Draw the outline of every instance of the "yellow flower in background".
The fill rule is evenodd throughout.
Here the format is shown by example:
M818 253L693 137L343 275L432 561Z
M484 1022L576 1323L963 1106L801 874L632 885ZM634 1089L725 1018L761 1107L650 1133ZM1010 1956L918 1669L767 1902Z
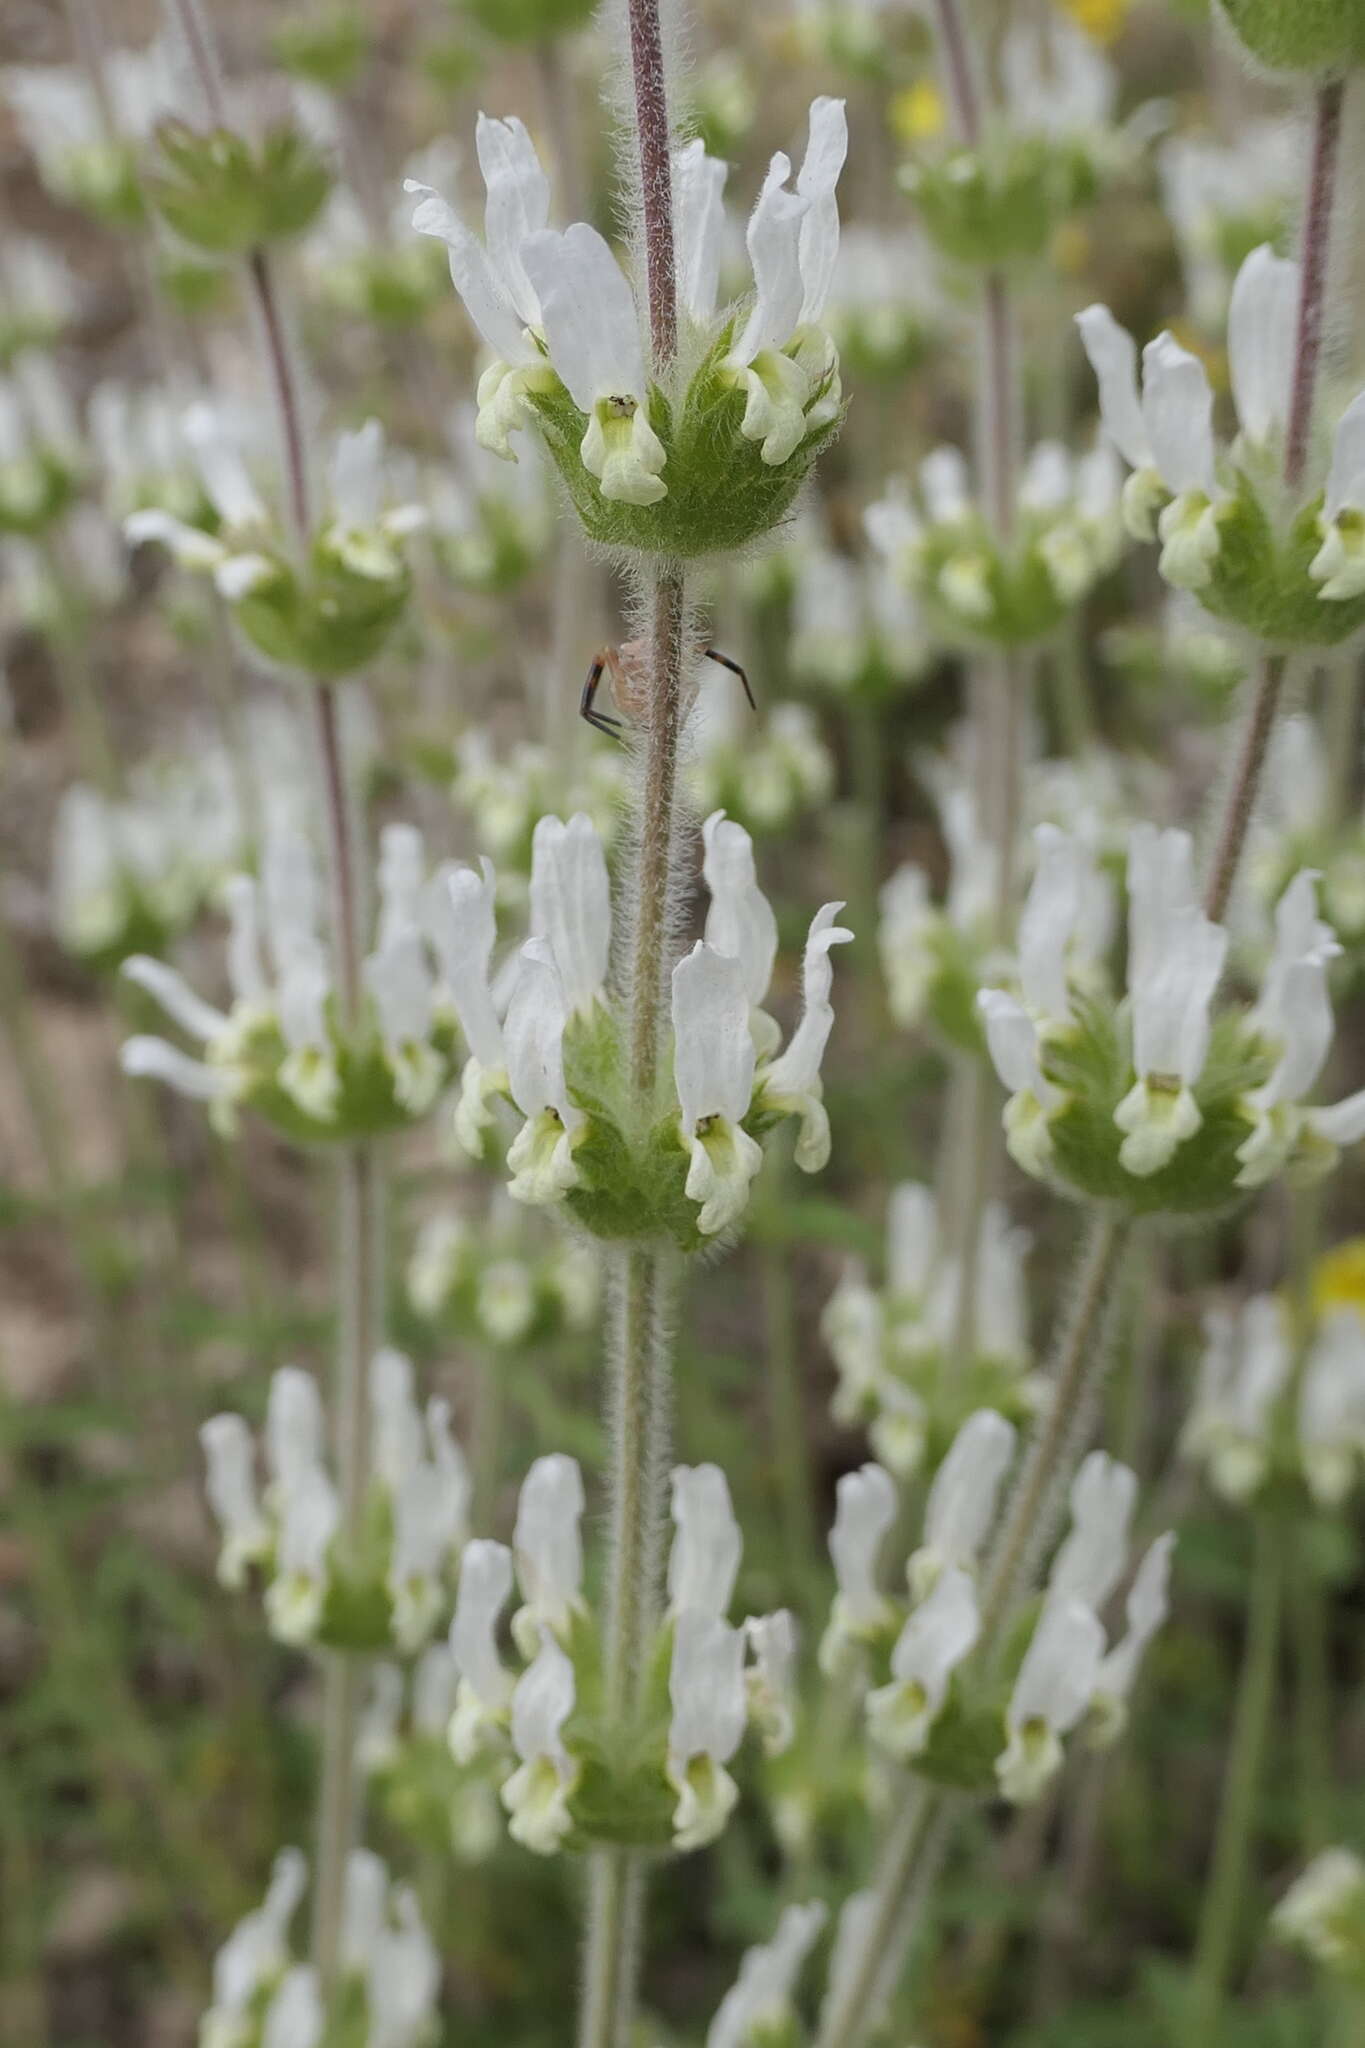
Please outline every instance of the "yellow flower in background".
M939 89L931 79L924 78L895 94L890 106L890 123L893 133L903 144L914 145L935 139L943 133L946 119L944 103Z
M1312 1289L1313 1306L1318 1316L1338 1307L1354 1307L1365 1317L1365 1236L1346 1241L1322 1257L1314 1267Z
M1097 42L1105 43L1113 41L1122 30L1131 0L1058 0L1061 7Z

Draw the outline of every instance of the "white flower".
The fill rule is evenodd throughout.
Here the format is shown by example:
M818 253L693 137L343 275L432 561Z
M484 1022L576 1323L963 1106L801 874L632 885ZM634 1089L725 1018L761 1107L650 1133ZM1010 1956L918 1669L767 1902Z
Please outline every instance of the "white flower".
M423 1921L415 1893L406 1885L392 1891L392 1913L380 1927L370 1954L366 1979L368 2031L366 2048L418 2048L430 2037L441 1981L441 1960Z
M785 1907L771 1942L750 1948L741 1959L737 1980L721 2002L706 2036L706 2048L753 2048L770 2034L779 2034L793 2018L792 2002L797 1978L824 1925L828 1909L819 1901Z
M554 1203L577 1184L578 1176L573 1157L573 1140L585 1123L584 1113L569 1099L563 1068L563 1036L569 1015L564 989L551 949L544 939L530 939L520 950L518 969L504 1028L507 1079L511 1096L526 1120L508 1151L509 1193L517 1200L534 1205Z
M440 194L415 180L406 180L404 190L421 195L413 216L413 227L446 243L451 278L476 328L495 360L479 379L476 433L481 446L512 460L509 435L529 418L528 390L543 388L546 380L544 360L533 338L543 327L542 311L522 258L527 237L544 228L549 217L549 186L524 125L514 117L503 122L479 114L475 141L487 195L484 242L479 241Z
M1365 593L1365 393L1360 394L1346 410L1337 428L1320 525L1324 544L1310 565L1309 574L1319 586L1319 595L1326 601L1349 602Z
M672 970L672 1017L674 1037L674 1079L679 1103L681 1135L691 1157L684 1191L700 1207L696 1225L702 1235L713 1235L732 1227L747 1205L749 1184L762 1165L762 1148L741 1126L750 1106L756 1055L750 1028L750 1006L741 962L700 941Z
M571 1014L586 1016L603 997L609 962L611 934L610 890L604 848L592 820L580 811L567 824L553 815L540 817L533 832L530 889L531 935L549 942Z
M424 926L439 965L440 981L438 992L454 1009L469 1049L455 1121L456 1138L473 1157L481 1154L484 1133L493 1120L488 1099L507 1087L506 1051L490 983L491 958L496 940L496 877L492 863L484 858L477 874L470 868L446 864L436 871L423 899Z
M588 417L579 452L585 469L598 479L603 498L636 505L655 504L668 494L662 474L667 454L648 418L649 387L639 316L632 287L603 237L591 225L576 223L561 234L547 229L530 236L523 246L523 259L541 301L543 330L549 358L578 409Z
M1128 985L1132 1011L1133 1061L1138 1079L1114 1112L1114 1123L1126 1134L1118 1156L1122 1167L1137 1177L1149 1177L1167 1165L1181 1144L1200 1130L1203 1120L1192 1091L1203 1070L1211 1031L1211 1008L1226 958L1228 934L1190 901L1188 835L1164 833L1140 825L1132 836L1128 872L1131 910Z
M927 873L914 863L904 863L884 882L879 893L878 947L891 1012L897 1024L909 1029L921 1023L939 964L933 943L942 927L942 915L934 902Z
M1290 883L1276 908L1274 949L1259 999L1247 1020L1281 1055L1268 1081L1245 1098L1243 1105L1255 1118L1255 1128L1238 1152L1240 1186L1258 1186L1271 1177L1291 1154L1305 1124L1316 1129L1324 1115L1332 1123L1335 1110L1301 1112L1299 1105L1316 1083L1330 1048L1335 1026L1327 980L1330 963L1342 951L1330 927L1317 917L1317 872L1303 869ZM1357 1105L1350 1099L1343 1105L1348 1123Z
M667 1778L679 1797L673 1815L675 1848L685 1851L706 1845L721 1832L739 1794L726 1766L739 1746L748 1715L744 1675L745 1635L716 1615L699 1610L684 1610L676 1618L669 1685L672 1710L668 1743Z
M547 1627L562 1639L580 1607L583 1564L580 1525L585 1503L582 1476L576 1460L564 1454L550 1454L533 1461L520 1491L513 1543L518 1580L524 1604L513 1620L513 1634L524 1656L532 1656Z
M313 1639L321 1622L329 1584L328 1557L341 1517L340 1504L329 1476L318 1466L304 1471L282 1497L276 1543L274 1576L265 1594L265 1610L273 1633L283 1642L297 1644Z
M403 1672L396 1664L380 1661L371 1667L367 1694L359 1716L356 1740L356 1756L360 1769L367 1775L389 1770L400 1754L399 1731L405 1691Z
M1339 1846L1320 1853L1299 1876L1274 1911L1273 1926L1278 1934L1331 1970L1358 1971L1365 1949L1365 1863L1355 1852Z
M319 1978L311 1966L298 1964L290 1968L283 1977L268 2007L260 2033L260 2048L319 2048L324 2032L326 2014Z
M1262 1486L1269 1468L1271 1414L1289 1379L1294 1359L1283 1305L1273 1296L1264 1295L1248 1299L1237 1316L1215 1310L1205 1319L1206 1341L1193 1408L1181 1442L1184 1454L1207 1460L1213 1485L1224 1496L1239 1503L1248 1499Z
M577 1780L577 1767L563 1745L562 1731L576 1704L576 1684L573 1664L547 1628L541 1632L539 1649L516 1685L511 1706L511 1740L521 1763L501 1788L501 1799L509 1817L509 1833L526 1847L541 1855L553 1854L574 1825L568 1803Z
M402 557L395 543L428 523L425 507L411 502L386 507L385 438L381 422L372 418L357 430L337 436L328 465L329 519L322 530L321 542L354 575L377 583L399 581L405 573Z
M444 1081L444 1062L429 1041L433 1020L432 979L422 939L414 930L397 935L365 961L364 978L377 1012L385 1048L394 1076L394 1097L411 1115L420 1116L431 1106Z
M418 1658L412 1673L411 1696L411 1715L414 1734L430 1738L447 1738L459 1681L455 1658L448 1642L439 1640L428 1645Z
M876 1583L882 1545L896 1518L897 1498L894 1482L881 1466L869 1462L854 1472L843 1474L836 1487L836 1512L828 1543L838 1586L828 1627L820 1652L821 1667L829 1674L838 1667L848 1643L875 1633L890 1621L893 1610Z
M1365 1323L1356 1307L1344 1303L1323 1314L1307 1354L1299 1397L1298 1420L1300 1451L1306 1481L1316 1500L1326 1506L1340 1506L1365 1458Z
M717 809L703 822L703 877L711 898L704 935L708 947L739 962L751 1010L751 1026L761 1050L773 1051L780 1035L761 1007L769 987L778 946L776 916L758 884L752 838L744 828Z
M944 1704L952 1674L976 1644L981 1629L974 1582L970 1573L956 1566L940 1573L927 1597L912 1611L891 1651L891 1683L870 1693L867 1703L870 1734L885 1749L903 1763L921 1752L928 1742L933 1725Z
M1123 1575L1127 1557L1130 1529L1138 1493L1137 1476L1131 1469L1098 1450L1085 1457L1069 1493L1072 1526L1055 1559L1048 1581L1049 1598L1074 1598L1095 1611L1102 1607Z
M1041 1063L1041 1044L1037 1024L1017 998L1002 989L986 988L978 991L977 1006L985 1031L989 1056L1003 1085L1010 1091L1004 1114L1007 1150L1026 1173L1045 1177L1053 1154L1053 1141L1048 1128L1048 1113L1064 1100L1059 1090L1044 1076Z
M723 197L729 167L722 161L709 156L698 138L674 153L673 166L676 267L679 304L685 315L700 327L708 326L715 316L725 228Z
M262 1560L270 1552L271 1528L257 1501L254 1479L254 1451L249 1429L241 1416L226 1412L208 1419L199 1431L207 1466L206 1494L223 1536L217 1574L224 1587L239 1588L244 1582L249 1566Z
M946 1569L973 1571L995 1519L1001 1487L1013 1461L1017 1438L1013 1426L994 1410L983 1409L966 1418L934 1477L925 1507L922 1545L909 1562L911 1593L922 1599Z
M784 154L775 155L745 233L756 289L750 313L725 362L725 373L745 390L746 405L740 431L758 444L764 461L773 466L786 462L811 430L838 416L837 356L830 341L818 329L837 259L839 227L835 188L848 146L844 102L820 97L811 104L808 146L793 192L786 189L792 166Z
M1168 1591L1171 1559L1176 1539L1171 1531L1155 1539L1138 1566L1126 1603L1126 1632L1102 1659L1096 1680L1092 1709L1098 1716L1101 1739L1113 1740L1122 1729L1128 1700L1148 1646L1165 1621L1169 1611Z
M286 1848L276 1857L264 1902L240 1920L214 1959L212 2004L201 2026L201 2048L233 2048L249 2033L251 2010L258 1996L282 1976L289 1965L288 1930L307 1885L307 1863L298 1848Z
M723 1616L728 1611L742 1552L742 1538L723 1471L712 1463L693 1467L677 1466L671 1474L672 1515L675 1533L667 1567L668 1608L674 1616L689 1609Z
M1075 980L1083 982L1103 958L1112 932L1112 893L1090 849L1079 837L1043 823L1034 832L1037 865L1019 923L1018 944L1020 984L1025 1003L1040 1021L1064 1021L1070 1012L1070 987Z
M760 1732L765 1752L778 1755L790 1746L795 1727L796 1693L797 1624L789 1610L782 1609L765 1616L746 1618L743 1626L753 1661L746 1674L748 1710Z
M1063 1762L1062 1739L1079 1723L1094 1694L1105 1647L1104 1629L1089 1608L1075 1598L1064 1597L1047 1599L1025 1655L1006 1711L1007 1746L995 1764L1001 1795L1019 1805L1036 1799Z
M501 1661L497 1642L499 1619L513 1588L513 1559L508 1547L488 1539L476 1539L464 1546L455 1609L449 1636L449 1650L458 1679L454 1707L448 1733L450 1748L457 1762L467 1764L505 1721L513 1682Z
M784 1051L761 1070L757 1089L767 1107L801 1119L794 1154L798 1167L807 1172L820 1171L829 1159L830 1124L823 1104L820 1067L835 1017L829 998L833 983L832 946L853 940L852 931L833 922L843 904L830 902L816 912L809 929L803 963L803 1009L801 1018Z
M277 1508L313 1471L323 1468L326 1422L316 1379L297 1367L282 1367L272 1377L268 1398L265 1432L265 1457L271 1481L270 1503Z

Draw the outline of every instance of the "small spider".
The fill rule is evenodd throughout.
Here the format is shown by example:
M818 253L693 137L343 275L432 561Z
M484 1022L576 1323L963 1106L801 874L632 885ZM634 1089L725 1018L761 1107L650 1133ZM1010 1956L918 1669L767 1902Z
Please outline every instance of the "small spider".
M593 727L613 738L620 738L623 720L596 710L596 698L604 674L610 674L613 695L618 706L633 722L643 713L648 685L646 668L647 648L643 640L635 639L622 643L619 647L605 646L594 656L585 681L580 701L580 716ZM703 657L728 670L739 679L750 707L756 710L756 704L745 670L736 662L714 648L703 649Z

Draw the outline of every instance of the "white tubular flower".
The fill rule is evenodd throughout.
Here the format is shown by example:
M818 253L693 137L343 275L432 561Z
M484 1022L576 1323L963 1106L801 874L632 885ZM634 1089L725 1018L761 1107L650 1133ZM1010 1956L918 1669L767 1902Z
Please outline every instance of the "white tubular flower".
M743 1628L753 1660L746 1673L747 1710L759 1731L765 1752L772 1756L786 1751L794 1735L797 1702L796 1677L798 1634L796 1622L789 1610L782 1609L765 1616L746 1618Z
M199 1061L161 1038L136 1034L120 1047L120 1066L129 1077L157 1079L188 1097L227 1107L237 1091L234 1076L222 1056L232 1037L232 1019L200 998L177 971L146 955L132 955L122 963L121 973L154 997L171 1021L206 1048L208 1061Z
M359 1767L366 1776L388 1770L399 1756L399 1732L404 1696L403 1672L396 1664L380 1661L371 1667L367 1693L359 1716L356 1739L356 1756Z
M1292 389L1300 292L1300 268L1296 262L1278 258L1267 244L1255 249L1242 264L1232 291L1228 319L1228 355L1232 392L1242 435L1255 449L1267 449L1282 441L1287 425Z
M881 1295L872 1287L860 1262L850 1262L822 1314L820 1329L838 1371L839 1383L831 1409L837 1421L849 1426L859 1423L879 1396L885 1380L886 1314Z
M400 581L405 574L403 560L395 543L425 526L429 518L425 507L415 502L386 506L385 437L381 421L372 418L356 431L339 434L333 446L328 467L330 518L321 537L325 546L352 575L377 583Z
M1092 1709L1098 1720L1097 1734L1102 1741L1113 1741L1121 1731L1126 1718L1127 1703L1148 1647L1168 1616L1170 1567L1176 1539L1172 1531L1155 1539L1140 1563L1126 1602L1126 1632L1103 1658L1096 1681Z
M1001 1795L1018 1805L1035 1801L1063 1761L1062 1741L1086 1712L1095 1690L1105 1647L1104 1629L1089 1608L1074 1598L1047 1599L1021 1665L1006 1712L1007 1746L995 1764Z
M507 1189L514 1199L534 1206L555 1203L578 1183L573 1157L573 1140L585 1123L584 1113L568 1098L563 1065L563 1037L568 1018L564 988L548 942L533 938L522 947L504 1031L509 1092L526 1121L508 1151L507 1162L512 1175Z
M257 1501L254 1477L254 1451L250 1432L242 1416L226 1412L206 1420L199 1433L207 1464L206 1494L223 1536L217 1571L220 1583L231 1590L242 1587L249 1567L263 1559L270 1552L271 1528Z
M706 1845L721 1832L737 1800L738 1788L725 1768L740 1744L748 1715L744 1674L745 1634L716 1615L687 1609L676 1620L669 1684L672 1711L668 1745L667 1779L679 1796L673 1817L675 1847L683 1852Z
M196 1060L182 1050L155 1036L137 1034L123 1042L119 1050L119 1065L128 1077L157 1081L189 1099L201 1101L220 1113L229 1112L234 1091L231 1075Z
M326 2012L320 1983L316 1971L309 1965L296 1964L287 1970L269 2004L260 2033L260 2048L319 2048L325 2028Z
M268 1398L265 1431L266 1462L271 1482L269 1503L274 1510L309 1474L323 1467L326 1422L316 1379L297 1367L282 1367L272 1376Z
M545 341L551 362L578 409L588 417L579 452L585 469L598 480L603 498L635 505L652 505L668 495L663 475L667 453L649 421L649 386L639 315L631 286L604 238L590 225L578 222L562 233L546 230L530 236L522 248L525 265L541 300Z
M411 221L416 232L433 236L446 244L451 278L475 326L494 359L479 380L476 435L480 445L507 459L515 459L509 436L529 418L528 390L544 388L548 381L544 360L533 338L543 327L541 308L523 261L524 244L530 235L545 228L549 213L549 185L523 123L514 118L502 121L479 114L475 141L487 194L484 242L470 232L441 194L415 180L405 180L404 190L420 196Z
M913 1596L923 1600L946 1569L973 1571L995 1519L1000 1489L1013 1461L1017 1438L1015 1428L995 1410L983 1409L966 1418L934 1477L924 1511L924 1543L909 1561L909 1580Z
M580 1525L586 1499L578 1461L564 1454L550 1454L533 1461L520 1491L513 1543L518 1581L524 1604L513 1620L513 1635L524 1657L532 1656L547 1627L562 1639L580 1608L583 1563Z
M371 1953L366 1981L368 2032L366 2048L417 2048L430 2037L441 1980L441 1960L422 1919L416 1895L409 1886L396 1887L392 1895L392 1919L385 1918Z
M923 1303L930 1293L938 1254L938 1210L932 1189L921 1183L907 1181L893 1187L888 1201L886 1248L887 1292L895 1301Z
M181 431L194 459L205 492L221 525L215 536L163 510L150 507L133 512L124 522L124 536L132 546L154 540L167 548L181 566L192 571L211 572L222 595L229 600L245 596L256 583L272 573L270 563L251 543L269 532L270 516L250 477L238 441L223 410L201 400L185 411Z
M251 2013L259 1995L282 1976L289 1964L288 1928L307 1888L307 1863L298 1848L286 1848L277 1855L264 1901L237 1924L214 1958L212 2004L201 2025L201 2048L236 2048L239 2042L250 2037Z
M433 1018L432 980L422 939L416 931L408 931L395 936L365 961L364 978L378 1016L385 1051L394 1075L394 1097L413 1117L424 1114L441 1090L445 1065L430 1041Z
M340 1075L328 1029L326 1007L332 984L328 972L321 958L303 958L284 972L277 991L278 1023L288 1051L277 1075L282 1088L308 1116L327 1123L335 1117L341 1089Z
M732 1227L747 1205L749 1184L762 1166L762 1147L741 1127L751 1102L756 1055L749 1024L750 1006L741 962L700 941L672 970L672 1018L674 1037L674 1079L679 1104L681 1135L691 1157L684 1192L700 1206L696 1225L702 1235L713 1235Z
M585 1016L603 999L608 969L611 937L610 887L603 843L591 819L580 811L566 823L554 816L540 817L533 832L530 889L531 934L549 943L571 1015Z
M668 1609L673 1616L689 1610L724 1616L729 1608L742 1553L742 1540L724 1473L713 1463L694 1467L676 1466L671 1475L672 1516L675 1534L667 1566Z
M576 1704L576 1684L573 1664L547 1628L541 1633L539 1650L516 1685L511 1707L511 1738L521 1764L501 1787L501 1799L509 1817L509 1833L530 1850L541 1855L553 1854L574 1825L568 1803L579 1773L562 1742L562 1731Z
M696 326L705 328L715 319L725 224L723 197L729 166L723 161L709 156L699 138L674 153L673 168L678 297L681 310Z
M1125 1570L1131 1524L1138 1496L1138 1478L1131 1469L1098 1450L1085 1457L1069 1494L1072 1526L1055 1559L1048 1583L1048 1597L1075 1599L1094 1610L1103 1607Z
M1299 1876L1276 1908L1271 1922L1277 1934L1330 1970L1356 1973L1365 1957L1365 1861L1347 1848L1335 1847L1320 1853Z
M844 102L820 97L811 104L808 145L794 193L785 189L792 167L784 153L775 155L745 234L756 287L752 309L725 363L725 373L746 391L746 405L740 431L759 445L763 462L776 466L788 461L809 431L838 416L837 357L829 340L817 331L837 259L839 225L835 189L848 147Z
M1342 952L1330 927L1317 917L1317 871L1305 869L1295 876L1281 897L1275 912L1275 946L1259 999L1247 1021L1281 1054L1268 1081L1245 1098L1245 1106L1255 1117L1256 1127L1236 1155L1243 1165L1237 1181L1244 1186L1263 1185L1285 1161L1298 1137L1301 1120L1294 1109L1315 1086L1329 1051L1335 1027L1327 980L1330 962Z
M1212 1484L1225 1498L1241 1504L1252 1497L1263 1484L1269 1468L1271 1412L1288 1382L1294 1358L1284 1308L1274 1296L1262 1295L1247 1301L1237 1317L1217 1310L1205 1318L1206 1341L1193 1408L1181 1441L1184 1454L1207 1461Z
M1073 979L1084 980L1102 958L1111 936L1112 894L1090 848L1077 836L1045 823L1035 829L1036 869L1019 923L1018 945L1021 988L1026 1005L1043 1021L1064 1021L1070 1012L1070 987Z
M411 1713L414 1733L427 1738L446 1739L454 1710L459 1679L454 1655L447 1641L437 1641L427 1646L417 1660L412 1673Z
M903 1764L923 1751L945 1701L952 1674L974 1647L981 1631L974 1581L968 1572L954 1566L942 1572L927 1597L910 1614L893 1649L891 1659L891 1682L869 1694L867 1704L869 1732L882 1747Z
M448 864L438 869L423 897L423 924L439 966L438 1000L445 999L454 1010L469 1048L454 1124L457 1140L474 1157L481 1153L484 1134L494 1120L488 1101L507 1086L506 1050L490 984L491 959L496 939L496 877L492 863L485 858L477 875L472 869Z
M722 2000L706 2036L706 2048L753 2048L770 2035L780 2037L792 2023L795 1986L804 1964L825 1923L828 1911L822 1902L814 1901L785 1907L771 1942L748 1949L741 1960L737 1980Z
M1305 1480L1315 1499L1326 1508L1342 1504L1365 1459L1365 1322L1356 1308L1344 1303L1328 1311L1320 1320L1306 1360L1298 1407L1299 1446Z
M346 1974L364 1974L387 1916L389 1878L384 1861L373 1851L361 1847L352 1849L347 1855L344 1874L339 1954L340 1968Z
M370 1365L368 1387L373 1426L372 1443L372 1465L376 1478L395 1498L423 1458L422 1418L414 1394L414 1370L409 1357L388 1346L375 1353Z
M340 1504L330 1478L319 1466L302 1473L281 1499L273 1579L265 1594L265 1607L271 1630L281 1642L300 1644L314 1638L321 1622L328 1589L328 1555L340 1521Z
M1138 1079L1114 1113L1115 1125L1126 1134L1118 1156L1125 1170L1141 1178L1160 1171L1203 1123L1192 1090L1203 1070L1211 1029L1211 1008L1227 954L1227 930L1207 919L1193 901L1192 856L1188 835L1139 826L1131 836L1128 872L1130 903L1128 989L1132 1007L1133 1059Z
M392 1628L395 1641L404 1654L414 1654L428 1639L445 1603L444 1576L454 1533L451 1496L446 1476L434 1465L423 1462L415 1465L392 1499L393 1525L387 1583L392 1605Z
M448 1731L450 1749L457 1763L468 1764L505 1723L513 1682L501 1661L497 1642L499 1619L513 1588L513 1559L507 1546L488 1539L476 1539L467 1544L462 1554L455 1610L449 1636L450 1655L458 1675L454 1707Z
M942 928L942 916L933 899L927 874L914 863L904 863L883 883L879 895L878 948L892 1016L901 1027L912 1028L922 1021L938 966L933 943Z
M843 903L829 903L816 912L809 929L803 963L803 1013L786 1049L761 1071L758 1087L766 1106L783 1113L797 1116L801 1122L794 1151L795 1163L805 1172L819 1172L828 1161L831 1141L828 1116L823 1104L820 1068L834 1019L830 996L833 983L832 946L853 940L853 931L834 922Z
M896 1489L889 1472L871 1461L854 1472L844 1474L836 1485L836 1512L828 1543L838 1587L832 1608L830 1623L820 1649L820 1666L829 1676L840 1666L848 1643L875 1634L893 1618L893 1610L876 1583L882 1546L898 1511Z
M1348 603L1365 593L1365 393L1361 393L1346 410L1337 428L1320 525L1324 543L1308 569L1323 600Z
M1036 1023L1016 997L1003 990L990 988L979 990L976 1004L984 1027L989 1055L1002 1084L1010 1092L1003 1118L1008 1151L1026 1173L1045 1178L1055 1148L1048 1126L1048 1114L1065 1099L1042 1072L1040 1039Z
M752 839L746 830L718 809L703 822L703 877L711 898L705 929L705 942L716 952L736 960L740 964L751 1010L750 1024L759 1050L770 1054L781 1039L775 1025L761 1007L770 985L778 944L776 916L758 884Z

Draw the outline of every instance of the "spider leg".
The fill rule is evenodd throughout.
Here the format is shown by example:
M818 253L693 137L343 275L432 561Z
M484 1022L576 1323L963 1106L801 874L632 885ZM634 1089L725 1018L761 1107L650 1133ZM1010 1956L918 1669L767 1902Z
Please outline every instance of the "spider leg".
M711 646L703 650L704 658L709 659L732 673L739 679L750 708L756 711L756 702L745 669L738 663Z
M604 656L598 655L590 666L580 698L579 715L588 724L608 736L620 740L621 721L595 709L595 700L607 664Z

